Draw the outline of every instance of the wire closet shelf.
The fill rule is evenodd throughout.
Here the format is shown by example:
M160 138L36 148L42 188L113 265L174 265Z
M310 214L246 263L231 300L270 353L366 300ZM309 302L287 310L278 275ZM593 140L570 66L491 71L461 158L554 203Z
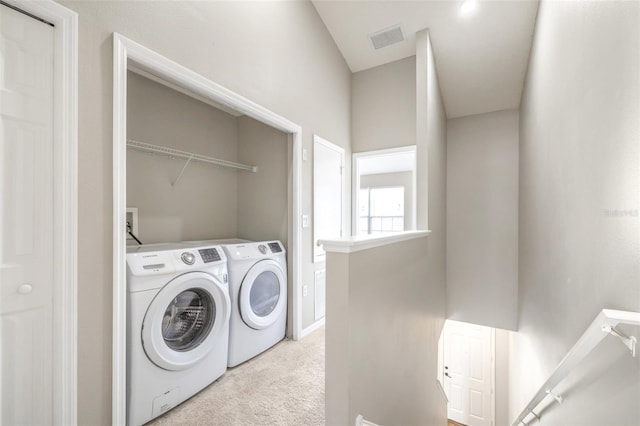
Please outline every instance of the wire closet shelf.
M127 147L139 151L143 152L163 155L172 158L178 158L188 160L184 167L186 168L190 161L197 161L234 169L252 172L257 172L257 167L206 156L199 154L151 144L139 141L128 139L127 142Z

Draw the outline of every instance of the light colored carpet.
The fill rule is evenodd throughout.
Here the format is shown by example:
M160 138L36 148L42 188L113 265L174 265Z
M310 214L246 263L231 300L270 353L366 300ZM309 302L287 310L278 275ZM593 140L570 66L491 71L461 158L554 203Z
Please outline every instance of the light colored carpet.
M324 389L325 355L325 332L323 327L300 341L285 340L257 357L227 371L225 375L196 395L162 416L149 423L154 426L183 424L194 425L233 425L244 426L261 425L324 425L324 415L325 397Z

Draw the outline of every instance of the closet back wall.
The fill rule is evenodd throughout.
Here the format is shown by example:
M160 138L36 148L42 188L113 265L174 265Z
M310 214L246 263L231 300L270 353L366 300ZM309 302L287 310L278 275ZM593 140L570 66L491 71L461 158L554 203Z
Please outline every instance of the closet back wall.
M251 172L237 171L205 163L191 162L176 186L172 185L186 161L141 152L129 149L127 153L127 206L138 208L139 238L145 243L152 243L221 238L232 238L237 236L237 214L238 174ZM127 138L236 162L238 153L238 129L236 117L129 71L128 77Z
M238 159L240 163L258 166L258 173L238 172L238 208L237 237L245 239L259 241L279 239L288 249L288 195L289 151L288 135L280 131L246 116L237 117L238 129ZM291 285L288 294L292 295Z

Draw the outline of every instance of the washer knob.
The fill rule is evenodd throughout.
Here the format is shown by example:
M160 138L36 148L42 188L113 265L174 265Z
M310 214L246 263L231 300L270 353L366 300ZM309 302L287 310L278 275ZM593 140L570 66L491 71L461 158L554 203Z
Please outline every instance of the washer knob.
M188 265L192 265L194 264L196 259L194 254L193 254L189 252L184 252L183 254L182 252L181 258L184 263Z
M261 245L258 246L259 251L263 254L266 254L267 253L267 249L266 246L261 244Z

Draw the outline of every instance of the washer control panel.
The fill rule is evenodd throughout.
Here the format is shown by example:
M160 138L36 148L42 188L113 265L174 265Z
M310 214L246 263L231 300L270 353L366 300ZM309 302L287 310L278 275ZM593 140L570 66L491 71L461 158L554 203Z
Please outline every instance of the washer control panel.
M221 261L221 257L216 248L205 248L207 249L202 249L198 250L200 255L201 256L204 263L208 263L217 261Z
M220 246L209 246L194 248L186 247L176 248L176 245L169 246L171 249L165 249L166 245L150 245L146 247L144 246L135 247L128 249L127 258L128 269L131 275L140 276L144 276L168 274L184 271L190 271L205 267L210 271L218 265L226 271L226 258L225 254Z

